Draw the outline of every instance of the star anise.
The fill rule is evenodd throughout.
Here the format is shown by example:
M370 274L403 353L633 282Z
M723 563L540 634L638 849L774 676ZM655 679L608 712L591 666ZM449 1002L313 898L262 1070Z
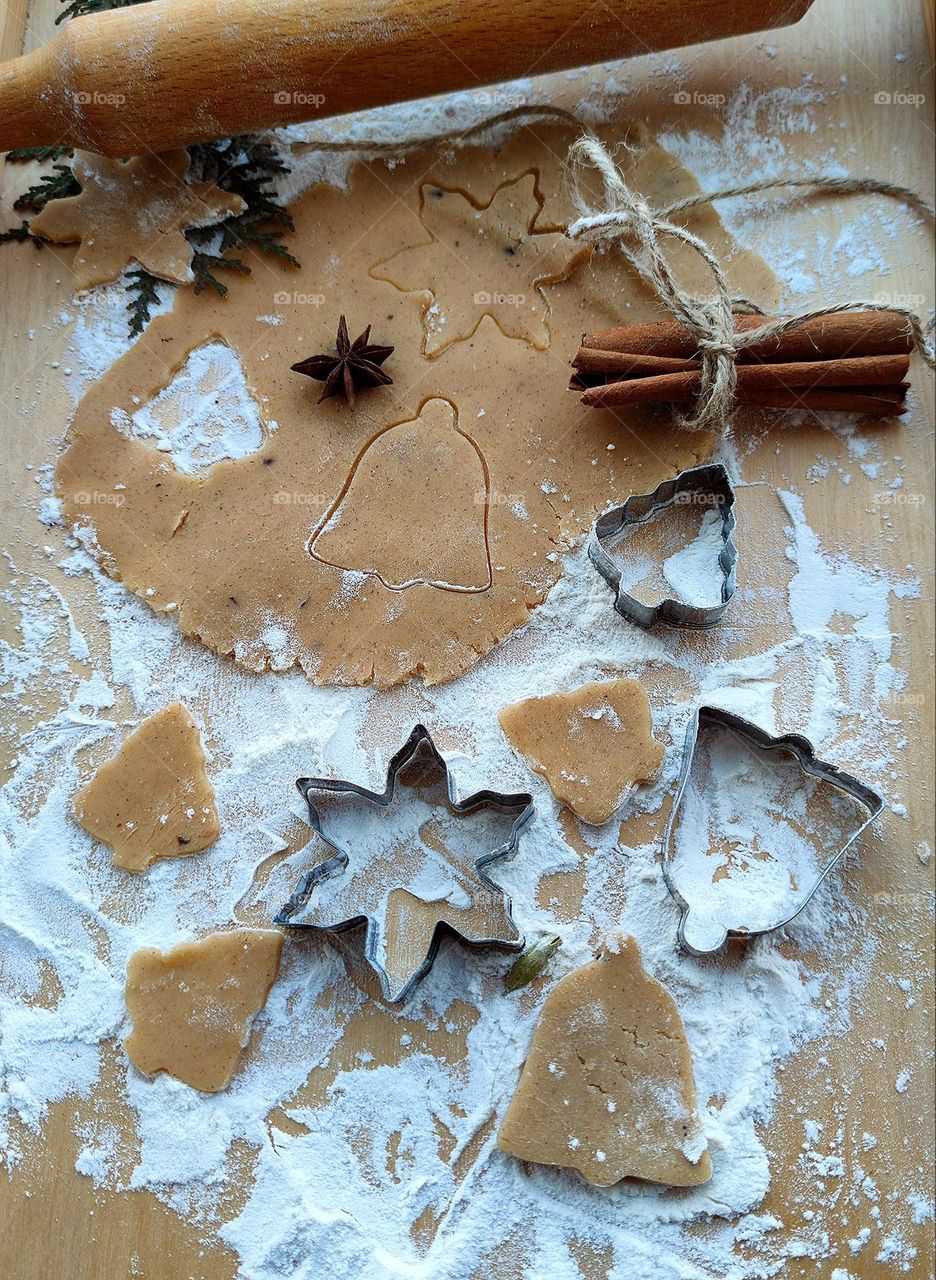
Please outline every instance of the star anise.
M319 354L293 364L290 369L325 383L318 403L343 391L349 405L353 407L356 388L392 385L392 378L379 367L393 353L394 347L369 344L371 325L352 343L349 338L346 317L341 314L336 341L337 354Z

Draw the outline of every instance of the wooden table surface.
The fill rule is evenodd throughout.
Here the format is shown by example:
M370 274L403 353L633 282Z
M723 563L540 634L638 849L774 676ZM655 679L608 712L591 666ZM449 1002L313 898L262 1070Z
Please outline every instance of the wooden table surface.
M746 472L799 487L816 454L855 473L851 487L817 485L804 491L807 519L823 540L898 574L910 564L923 583L921 598L893 605L892 626L899 637L896 662L908 672L906 705L913 708L912 749L899 760L896 788L908 805L905 819L889 812L846 872L851 893L867 898L880 948L877 967L855 1008L850 1033L813 1043L785 1066L776 1110L764 1137L772 1159L772 1188L761 1209L782 1221L781 1234L794 1235L809 1193L796 1159L803 1141L802 1115L819 1117L841 1133L846 1176L857 1162L885 1190L904 1167L928 1161L932 1148L932 1004L927 983L912 1010L892 998L883 976L894 972L900 955L925 971L931 960L932 863L917 855L933 842L933 386L917 361L914 420L889 427L888 453L902 454L905 484L925 497L884 517L872 498L877 486L857 469L841 437L817 428L785 433L780 460L769 441L745 461ZM788 157L822 158L829 146L852 173L886 176L933 197L932 5L913 0L817 0L809 16L795 28L677 53L692 91L730 96L745 83L757 94L776 86L799 87L807 76L821 93L836 89L834 109L816 112L817 130L786 139ZM133 1131L111 1085L91 1100L66 1100L52 1109L39 1135L23 1135L31 1152L10 1177L0 1176L0 1275L13 1280L113 1280L132 1275L157 1280L230 1280L238 1261L225 1247L211 1245L149 1193L104 1194L75 1170L77 1123L102 1108ZM27 510L36 510L34 468L53 462L70 409L64 378L49 376L48 366L67 346L69 330L48 322L70 301L68 277L52 250L40 271L28 245L0 249L0 401L7 480L0 496L0 544L11 548L20 570L54 575ZM836 1267L862 1280L889 1274L867 1249L854 1257L846 1244L870 1221L871 1203L865 1201L830 1219L830 1248L824 1260L790 1259L785 1276L831 1277ZM674 103L671 82L656 75L667 54L636 60L627 68L633 114L665 132L687 129L686 108ZM57 0L4 0L0 13L0 51L4 58L34 47L52 32ZM927 292L926 307L932 307L933 265L890 240L880 246L890 268L886 287L896 293ZM918 1257L905 1274L921 1278L931 1274L930 1225L917 1227ZM554 80L556 99L568 104L584 86L604 83L602 74ZM824 200L806 216L822 219L834 236L841 212ZM717 112L700 111L692 125L717 140L721 128ZM21 177L9 170L3 175L3 225L10 223L10 192ZM913 1089L894 1091L897 1062L915 1072ZM866 1051L876 1038L899 1048L899 1057ZM925 94L922 108L896 100L902 94ZM861 1149L864 1130L879 1136L874 1150ZM77 588L62 576L57 583L69 600ZM42 335L42 343L25 340L29 328ZM890 104L874 102L881 93L893 95Z

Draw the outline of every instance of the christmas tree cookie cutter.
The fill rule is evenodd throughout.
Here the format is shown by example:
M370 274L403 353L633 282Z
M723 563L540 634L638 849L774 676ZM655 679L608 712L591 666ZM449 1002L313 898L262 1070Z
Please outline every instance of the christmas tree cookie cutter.
M615 610L646 630L659 623L681 628L706 629L713 627L723 618L735 590L737 550L732 538L736 523L734 512L735 494L725 467L716 463L689 469L662 483L649 495L633 495L623 504L604 513L594 525L588 547L589 559L615 592ZM717 561L720 578L720 599L717 604L701 605L666 597L653 606L636 599L624 586L622 564L610 551L629 528L646 523L676 504L689 504L717 509L721 515L720 529L722 542Z
M443 938L451 935L472 949L497 948L512 952L522 950L524 939L512 917L510 897L484 873L493 861L512 857L517 850L520 833L534 813L533 795L484 789L459 800L447 763L424 725L418 724L388 764L386 787L379 793L351 781L312 777L298 779L296 785L308 805L309 824L331 852L331 856L302 875L288 901L278 910L274 924L332 935L365 926L364 957L379 979L382 996L393 1005L405 1002L431 968ZM462 877L489 905L502 927L484 936L461 931L457 923L458 910L447 912L457 920L441 918L434 924L423 958L412 966L403 979L387 970L382 932L387 927L386 904L394 890L425 902L411 886L391 874L400 864L386 846L377 853L376 865L392 872L379 896L384 910L354 908L335 919L328 918L328 906L315 901L316 890L355 867L353 840L340 840L332 831L327 807L321 808L323 797L333 796L340 802L362 802L376 814L389 810L397 795L398 776L411 765L424 765L436 771L439 781L444 780L444 806L450 816L460 818L490 810L513 819L505 839L461 865Z
M884 802L880 795L852 775L816 757L812 744L800 734L773 735L735 714L715 707L701 705L692 714L687 729L679 781L662 839L662 872L667 888L681 910L678 934L680 945L691 954L702 956L718 951L728 938L748 939L783 928L792 922L802 911L836 865L883 810ZM863 809L864 817L858 819L823 867L817 866L813 882L788 893L787 906L779 906L770 920L753 928L739 919L727 919L723 909L710 916L703 911L701 903L690 901L691 888L680 877L675 849L677 828L690 796L693 774L703 732L712 727L729 732L766 765L782 754L796 762L803 779L813 781L854 802L856 816ZM744 910L754 910L749 896ZM715 780L707 779L710 795Z

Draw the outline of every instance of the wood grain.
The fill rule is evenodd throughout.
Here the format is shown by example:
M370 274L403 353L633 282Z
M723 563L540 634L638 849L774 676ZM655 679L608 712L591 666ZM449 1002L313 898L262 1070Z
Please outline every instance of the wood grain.
M764 1132L773 1177L768 1197L758 1211L776 1217L775 1247L792 1247L783 1280L828 1280L839 1267L858 1280L882 1280L873 1250L853 1255L847 1242L872 1223L872 1202L861 1197L828 1216L830 1239L823 1258L797 1258L794 1245L815 1192L800 1165L804 1117L821 1122L828 1137L842 1132L843 1186L854 1186L859 1168L888 1196L908 1166L925 1165L932 1147L932 1001L925 980L910 1010L885 981L908 955L924 974L931 955L931 868L919 862L917 848L933 839L933 617L932 384L916 361L913 413L892 429L891 450L902 455L906 485L925 494L920 505L894 508L890 522L874 513L874 495L880 483L862 473L842 438L817 426L746 438L745 475L803 491L807 518L824 545L901 576L909 563L923 581L922 598L894 602L895 660L907 674L906 700L918 710L892 786L909 803L906 818L890 813L843 872L850 896L867 904L878 950L869 986L854 1003L850 1029L811 1044L786 1063L775 1112ZM830 95L845 75L848 91L816 109L819 131L784 137L786 164L809 163L846 138L839 155L854 172L880 174L931 192L933 179L932 137L922 113L895 107L872 112L873 93L896 87L931 94L926 38L919 0L882 6L873 0L817 0L801 26L763 38L746 37L682 54L683 82L692 92L729 95L743 82L756 94L809 84ZM94 1098L55 1105L40 1133L17 1132L27 1157L11 1176L0 1178L0 1274L13 1280L117 1280L132 1275L151 1280L235 1280L237 1259L145 1192L102 1193L75 1171L78 1125L103 1116L123 1134L122 1168L129 1173L134 1160L134 1121L121 1098L122 1053L113 1045ZM11 548L18 573L37 572L59 586L86 632L94 634L95 600L88 584L60 573L42 550L47 536L36 523L35 469L54 460L70 407L65 378L49 369L62 356L69 334L57 318L71 307L67 255L17 246L0 248L0 412L6 481L0 493L0 543ZM662 129L690 130L720 146L723 126L718 112L674 104L653 57L628 65L626 112ZM378 1061L393 1061L401 1028L370 1001L343 1038L337 1070L365 1049ZM888 262L887 289L912 293L933 277L932 260L921 260L898 239L881 241ZM553 101L570 106L605 82L605 68L597 73L537 86ZM817 222L833 240L842 224L842 209L835 200L815 203L801 217L812 237ZM24 0L9 0L3 14L4 53L10 55L24 38ZM34 0L26 39L33 45L51 31L56 0ZM915 1280L929 1274L930 1228L924 1223L905 1239L920 1251L909 1275ZM819 301L868 287L844 275L817 283ZM596 1280L607 1274L608 1256L576 1248L583 1276ZM9 226L12 196L23 180L11 165L5 176L0 217ZM575 898L575 877L555 875L541 889L549 896ZM330 1074L317 1068L305 1086L309 1106L322 1100ZM231 1160L249 1185L252 1153L234 1149ZM902 1066L915 1069L911 1088L896 1093L894 1075ZM22 716L22 729L44 712L39 690ZM466 1007L450 1014L462 1036L477 1014ZM819 458L830 475L809 486L803 478ZM756 616L757 643L769 644L771 619ZM826 962L821 946L806 960L820 973ZM14 639L15 620L2 616L0 634ZM873 1151L861 1147L864 1131L879 1137ZM895 895L904 895L905 910L887 907ZM624 838L640 841L642 818ZM15 756L15 737L4 743L5 758Z
M89 15L62 27L52 42L19 61L0 68L0 150L63 141L114 156L166 150L198 141L556 70L768 28L797 20L813 0L628 0L627 5L583 5L574 0L386 0L365 10L353 0L272 0L246 7L241 0L151 0L151 4Z

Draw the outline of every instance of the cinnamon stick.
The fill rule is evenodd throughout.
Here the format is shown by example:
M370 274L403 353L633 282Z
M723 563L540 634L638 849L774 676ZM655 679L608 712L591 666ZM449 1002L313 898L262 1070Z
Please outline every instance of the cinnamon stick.
M768 391L748 390L740 398L740 403L777 408L798 408L816 411L833 411L863 414L873 416L895 416L905 412L905 397L908 384L902 383L895 386L885 386L865 389L859 388L817 388L801 392L776 390Z
M737 399L741 404L782 409L795 408L817 411L835 411L877 416L895 416L905 412L905 397L907 384L865 389L857 388L818 388L799 391L778 389L768 390L746 390ZM669 403L690 404L695 397L687 392ZM611 408L620 406L606 405L601 407ZM628 405L622 407L633 408L638 406Z
M622 352L582 347L577 353L572 363L574 369L580 374L613 374L620 377L637 374L656 374L682 372L702 367L700 360L680 357L662 356L654 354Z
M906 319L899 314L873 311L839 312L807 320L782 334L739 352L738 363L768 360L772 362L809 360L880 354L910 354L913 345ZM698 355L697 343L687 329L677 321L664 321L583 334L581 348L630 354L690 359ZM758 328L768 322L768 317L740 315L734 317L735 332Z
M701 371L701 359L580 348L572 363L583 385L592 385L589 375L613 376L614 381L637 376ZM757 362L758 367L781 367L788 372L785 378L788 385L793 385L788 381L798 367L820 368L826 364L844 368L847 362L859 371L865 367L871 369L871 365L863 366L859 361L869 361L886 357L870 354L865 356L837 357L827 360ZM895 355L887 358L909 362L909 357ZM745 362L741 358L741 352L736 363L740 371ZM868 380L862 375L860 381Z
M775 365L738 366L737 396L740 401L746 392L757 391L767 392L805 390L822 387L879 386L900 384L909 370L909 356L883 355L823 361L793 362ZM630 378L588 388L582 394L582 403L590 407L626 407L653 401L687 402L699 393L702 373L696 368L680 372Z
M913 336L904 316L890 312L864 311L817 316L751 347L737 350L735 399L740 403L846 411L883 416L903 413ZM689 404L701 394L702 362L696 339L677 321L667 321L585 334L573 364L575 374L570 385L581 391L585 406L624 409L655 401ZM750 331L771 322L760 315L734 317L735 332Z
M905 397L907 384L896 384L877 388L831 387L806 388L798 390L779 387L770 389L756 388L742 389L737 398L738 403L782 408L795 407L865 413L869 415L899 415L905 411ZM601 401L591 401L588 407L614 409L636 408L651 401L613 396ZM690 387L683 385L672 394L668 402L674 404L691 404L695 399L695 394Z

